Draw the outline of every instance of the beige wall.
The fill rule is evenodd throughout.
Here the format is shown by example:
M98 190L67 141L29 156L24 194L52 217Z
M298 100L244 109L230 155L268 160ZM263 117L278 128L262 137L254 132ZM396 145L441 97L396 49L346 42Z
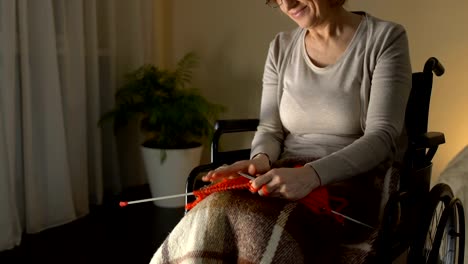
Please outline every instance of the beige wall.
M170 66L187 51L196 51L201 57L201 64L196 73L196 83L206 96L227 106L229 110L223 117L234 118L257 117L259 108L262 71L269 42L277 32L296 26L278 11L266 7L263 0L238 0L234 1L218 0L166 0L164 7L164 34L158 34L164 55L158 57L158 62ZM443 131L446 135L447 143L441 147L435 160L434 175L438 175L450 159L468 143L468 123L465 114L468 110L468 73L465 73L468 68L468 36L466 28L468 24L468 1L413 0L409 1L403 0L349 0L348 10L364 10L375 16L395 21L405 26L409 35L412 62L414 71L421 70L427 57L435 56L443 63L447 70L445 76L435 79L432 104L430 111L430 130Z
M407 0L394 0L390 1L378 0L371 1L363 0L351 0L349 6L354 10L364 10L376 16L395 21L405 26L408 32L413 70L417 72L421 70L427 58L433 56L439 59L446 68L446 72L443 76L434 78L433 92L430 111L429 130L434 131L440 131L445 133L447 143L440 147L434 161L433 178L437 177L451 159L468 144L468 94L468 32L467 28L468 24L468 1Z

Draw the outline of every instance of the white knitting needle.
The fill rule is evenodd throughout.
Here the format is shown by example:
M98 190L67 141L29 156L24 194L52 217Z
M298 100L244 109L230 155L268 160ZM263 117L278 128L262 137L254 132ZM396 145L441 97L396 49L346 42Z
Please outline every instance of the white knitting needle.
M172 195L158 197L145 199L130 201L122 201L119 203L120 207L124 207L128 205L133 204L149 202L153 201L169 199L187 196L194 195L194 194L195 193L191 192L189 193L188 193ZM243 176L252 180L256 179L252 176L240 172L239 174Z
M130 201L122 201L119 203L120 207L124 207L128 205L133 204L149 202L153 201L169 199L187 196L194 195L194 194L195 193L191 192L189 193L188 193L172 195L158 197L145 199ZM243 173L238 173L245 177L250 179L252 180L256 179L254 177Z
M348 220L356 223L367 227L373 229L375 229L371 226L366 224L352 218L337 212L333 210L330 210L331 212L332 213L340 216ZM244 173L242 172L238 172L238 174L242 176L251 180L255 180L255 177L252 176Z
M127 202L126 201L122 201L119 203L120 207L124 207L131 204L134 204L147 202L161 200L169 199L194 195L194 194L195 193L192 192L188 193L174 195L171 195L153 198L144 199L131 201ZM347 216L337 212L333 210L330 210L331 212L332 213L340 216L348 220L367 227L373 229L375 229L371 226L366 224ZM255 177L249 175L242 172L238 172L238 174L246 178L251 180L255 180Z
M171 195L153 198L144 199L140 200L128 201L122 201L119 203L120 207L124 207L131 204L134 204L147 202L161 200L169 199L194 195L193 191L189 193L179 194L175 195Z
M187 196L194 195L194 194L195 193L191 192L189 193L188 193L172 195L158 197L145 199L130 201L122 201L119 203L120 207L124 207L128 205L133 204L149 202L153 201L169 199ZM242 173L243 174L242 176L246 177L252 180L255 179L254 177L246 174Z
M348 220L356 223L362 225L371 229L373 229L375 228L371 226L359 221L345 215L339 213L335 211L331 210L331 212L344 218Z
M238 174L246 178L251 180L255 180L255 177L252 176L248 174L242 172L238 172Z

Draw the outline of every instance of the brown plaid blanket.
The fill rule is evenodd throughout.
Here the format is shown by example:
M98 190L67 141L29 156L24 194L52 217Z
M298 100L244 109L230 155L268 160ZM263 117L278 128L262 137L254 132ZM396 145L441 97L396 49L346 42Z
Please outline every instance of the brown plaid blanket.
M186 215L178 224L153 256L151 263L310 263L370 263L375 250L374 245L375 239L379 231L379 220L386 195L381 195L394 187L395 172L390 169L378 174L374 171L348 181L328 186L331 195L346 198L350 204L342 213L377 228L371 229L346 220L344 224L338 223L334 218L326 214L316 215L300 203L269 197L261 197L242 190L215 193L207 197Z

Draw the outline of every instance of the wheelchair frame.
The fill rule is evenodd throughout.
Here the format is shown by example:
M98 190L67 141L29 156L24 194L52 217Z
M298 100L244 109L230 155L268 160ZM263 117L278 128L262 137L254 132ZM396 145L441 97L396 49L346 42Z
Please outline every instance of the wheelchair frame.
M380 234L376 243L377 250L376 263L390 263L406 251L408 252L407 263L455 263L462 264L464 260L465 226L463 207L461 201L454 196L449 186L445 184L438 184L430 190L432 160L439 146L445 143L444 134L439 132L427 132L430 100L433 81L433 73L437 76L441 76L445 72L444 68L436 58L432 57L426 61L422 72L416 72L412 74L412 86L405 117L405 125L409 141L404 167L401 175L399 191L391 195L386 205ZM215 131L211 146L211 163L198 166L192 170L187 180L186 187L187 194L207 184L198 180L199 174L218 167L224 164L229 164L242 159L249 159L250 149L242 149L227 151L220 151L220 139L223 134L256 131L259 119L233 119L231 120L218 120L215 125ZM441 251L444 247L448 247L449 255L442 255ZM186 196L186 203L193 202L193 196ZM439 258L448 256L447 262ZM447 238L450 244L444 243Z

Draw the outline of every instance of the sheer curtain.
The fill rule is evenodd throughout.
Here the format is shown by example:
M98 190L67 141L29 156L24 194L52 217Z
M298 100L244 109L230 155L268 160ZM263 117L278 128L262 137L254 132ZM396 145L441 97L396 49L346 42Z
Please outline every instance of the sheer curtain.
M127 175L129 171L139 172L127 164L138 164L132 158L134 154L128 144L116 144L110 126L100 129L97 124L100 114L111 107L114 94L125 72L153 60L153 0L0 0L0 235L0 251L20 245L22 233L34 233L70 222L89 213L89 203L101 203L104 191L118 192L122 188L136 180L134 175Z

